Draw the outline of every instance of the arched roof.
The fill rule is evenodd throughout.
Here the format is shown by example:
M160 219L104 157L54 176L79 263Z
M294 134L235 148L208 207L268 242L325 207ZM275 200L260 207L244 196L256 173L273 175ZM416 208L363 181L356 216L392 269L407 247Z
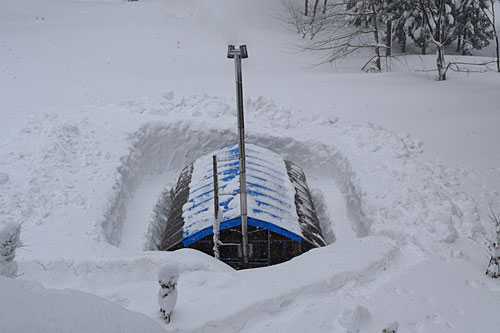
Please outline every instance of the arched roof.
M297 241L305 240L316 246L325 245L304 174L300 168L291 162L283 160L281 156L267 149L251 144L247 144L246 151L248 207L248 225L263 228ZM213 169L212 155L217 155L220 202L222 213L221 230L241 225L239 195L239 175L238 147L236 143L221 148L198 159L182 171L176 189L161 248L167 250L181 242L187 246L213 233L214 212Z

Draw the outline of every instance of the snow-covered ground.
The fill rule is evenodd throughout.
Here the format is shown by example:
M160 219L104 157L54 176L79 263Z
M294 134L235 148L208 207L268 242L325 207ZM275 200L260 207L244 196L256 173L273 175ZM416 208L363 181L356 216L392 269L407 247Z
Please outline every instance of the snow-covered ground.
M500 75L496 73L450 73L448 82L435 82L433 73L414 70L433 68L434 58L413 56L394 63L392 73L368 74L358 72L362 58L331 67L306 68L315 60L308 54L294 54L289 42L294 40L279 20L282 2L263 0L142 0L138 1L2 0L0 8L0 222L23 222L22 247L17 256L19 281L1 280L0 292L21 311L33 297L38 301L58 298L55 313L85 297L85 308L91 310L94 298L71 291L47 291L33 282L55 289L73 289L100 296L152 318L148 324L154 330L154 319L170 331L292 331L377 332L397 321L401 332L494 332L499 328L500 283L485 276L487 257L485 242L494 228L487 218L488 204L500 211ZM152 211L163 189L174 185L182 168L197 158L236 140L233 63L225 57L227 44L248 44L249 56L243 63L247 141L272 150L303 168L315 198L328 246L309 252L282 265L238 272L206 255L188 249L171 253L145 251ZM163 263L178 263L181 274L178 285L179 297L170 325L163 324L157 305L158 269ZM27 331L29 326L13 326L18 316L0 316L0 331ZM129 312L109 306L110 321L125 322ZM42 324L43 311L30 310ZM74 330L85 331L85 323L77 322ZM89 323L97 312L88 310ZM110 303L96 300L104 308ZM19 295L7 290L19 288ZM117 325L109 331L122 331Z

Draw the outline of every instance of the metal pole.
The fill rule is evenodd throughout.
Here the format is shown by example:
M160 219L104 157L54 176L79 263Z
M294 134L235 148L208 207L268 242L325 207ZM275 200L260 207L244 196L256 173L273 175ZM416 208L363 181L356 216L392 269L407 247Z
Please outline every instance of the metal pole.
M215 258L219 260L219 246L220 220L221 216L219 214L219 199L218 178L217 163L217 159L216 155L213 155L213 175L214 197L214 214L213 235L213 239L214 245L213 249Z
M248 265L248 241L247 218L247 199L246 176L245 142L244 131L244 122L243 99L242 78L241 63L241 59L239 55L235 55L236 79L237 104L238 112L238 129L239 135L238 139L239 149L240 185L240 197L241 219L242 245L243 263Z
M218 181L217 161L217 159L216 155L213 155L213 175L214 195L214 215L216 219L218 218L219 206L219 200Z
M243 98L242 78L241 59L248 57L246 46L242 45L237 49L232 45L228 45L228 58L234 58L235 64L235 74L237 101L238 123L239 169L240 179L240 203L241 221L242 243L242 253L244 266L248 265L248 238L247 215L247 197L246 174L245 144L244 125Z

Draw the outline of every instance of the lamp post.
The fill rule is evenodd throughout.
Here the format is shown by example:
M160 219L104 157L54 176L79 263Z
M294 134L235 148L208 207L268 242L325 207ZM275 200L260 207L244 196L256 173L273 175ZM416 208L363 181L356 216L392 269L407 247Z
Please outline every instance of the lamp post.
M243 263L246 267L248 263L248 240L247 217L247 199L246 176L245 144L244 135L244 124L243 101L242 75L241 64L241 59L248 58L248 55L246 45L240 45L238 49L233 45L228 45L227 58L234 59L235 65L235 70L237 102L238 122L238 139L240 186L240 203L241 221L242 243L242 249Z

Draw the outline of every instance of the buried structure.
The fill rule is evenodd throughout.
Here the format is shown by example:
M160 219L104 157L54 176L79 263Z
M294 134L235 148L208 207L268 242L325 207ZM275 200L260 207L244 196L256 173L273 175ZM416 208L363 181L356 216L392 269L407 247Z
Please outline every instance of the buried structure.
M221 148L210 154L201 157L183 169L175 188L169 194L169 208L164 221L156 221L164 224L164 232L159 250L174 250L186 247L196 249L216 257L237 269L265 266L284 262L313 248L325 245L320 226L306 181L305 175L299 167L291 162L284 160L277 154L267 149L249 143L245 152L247 205L246 228L243 228L240 200L240 168L238 159L239 151L237 143ZM246 230L247 257L245 261L243 251Z
M300 168L291 162L283 160L279 155L261 147L250 144L246 150L245 145L241 60L248 57L246 45L240 45L238 49L233 45L228 45L227 57L234 60L237 104L238 142L219 149L211 154L203 156L183 169L175 189L169 193L163 193L171 200L159 199L168 205L168 209L158 216L166 221L155 221L164 231L159 248L161 250L174 250L186 247L193 248L214 256L237 269L258 267L281 263L315 247L324 246L325 243L304 174Z

